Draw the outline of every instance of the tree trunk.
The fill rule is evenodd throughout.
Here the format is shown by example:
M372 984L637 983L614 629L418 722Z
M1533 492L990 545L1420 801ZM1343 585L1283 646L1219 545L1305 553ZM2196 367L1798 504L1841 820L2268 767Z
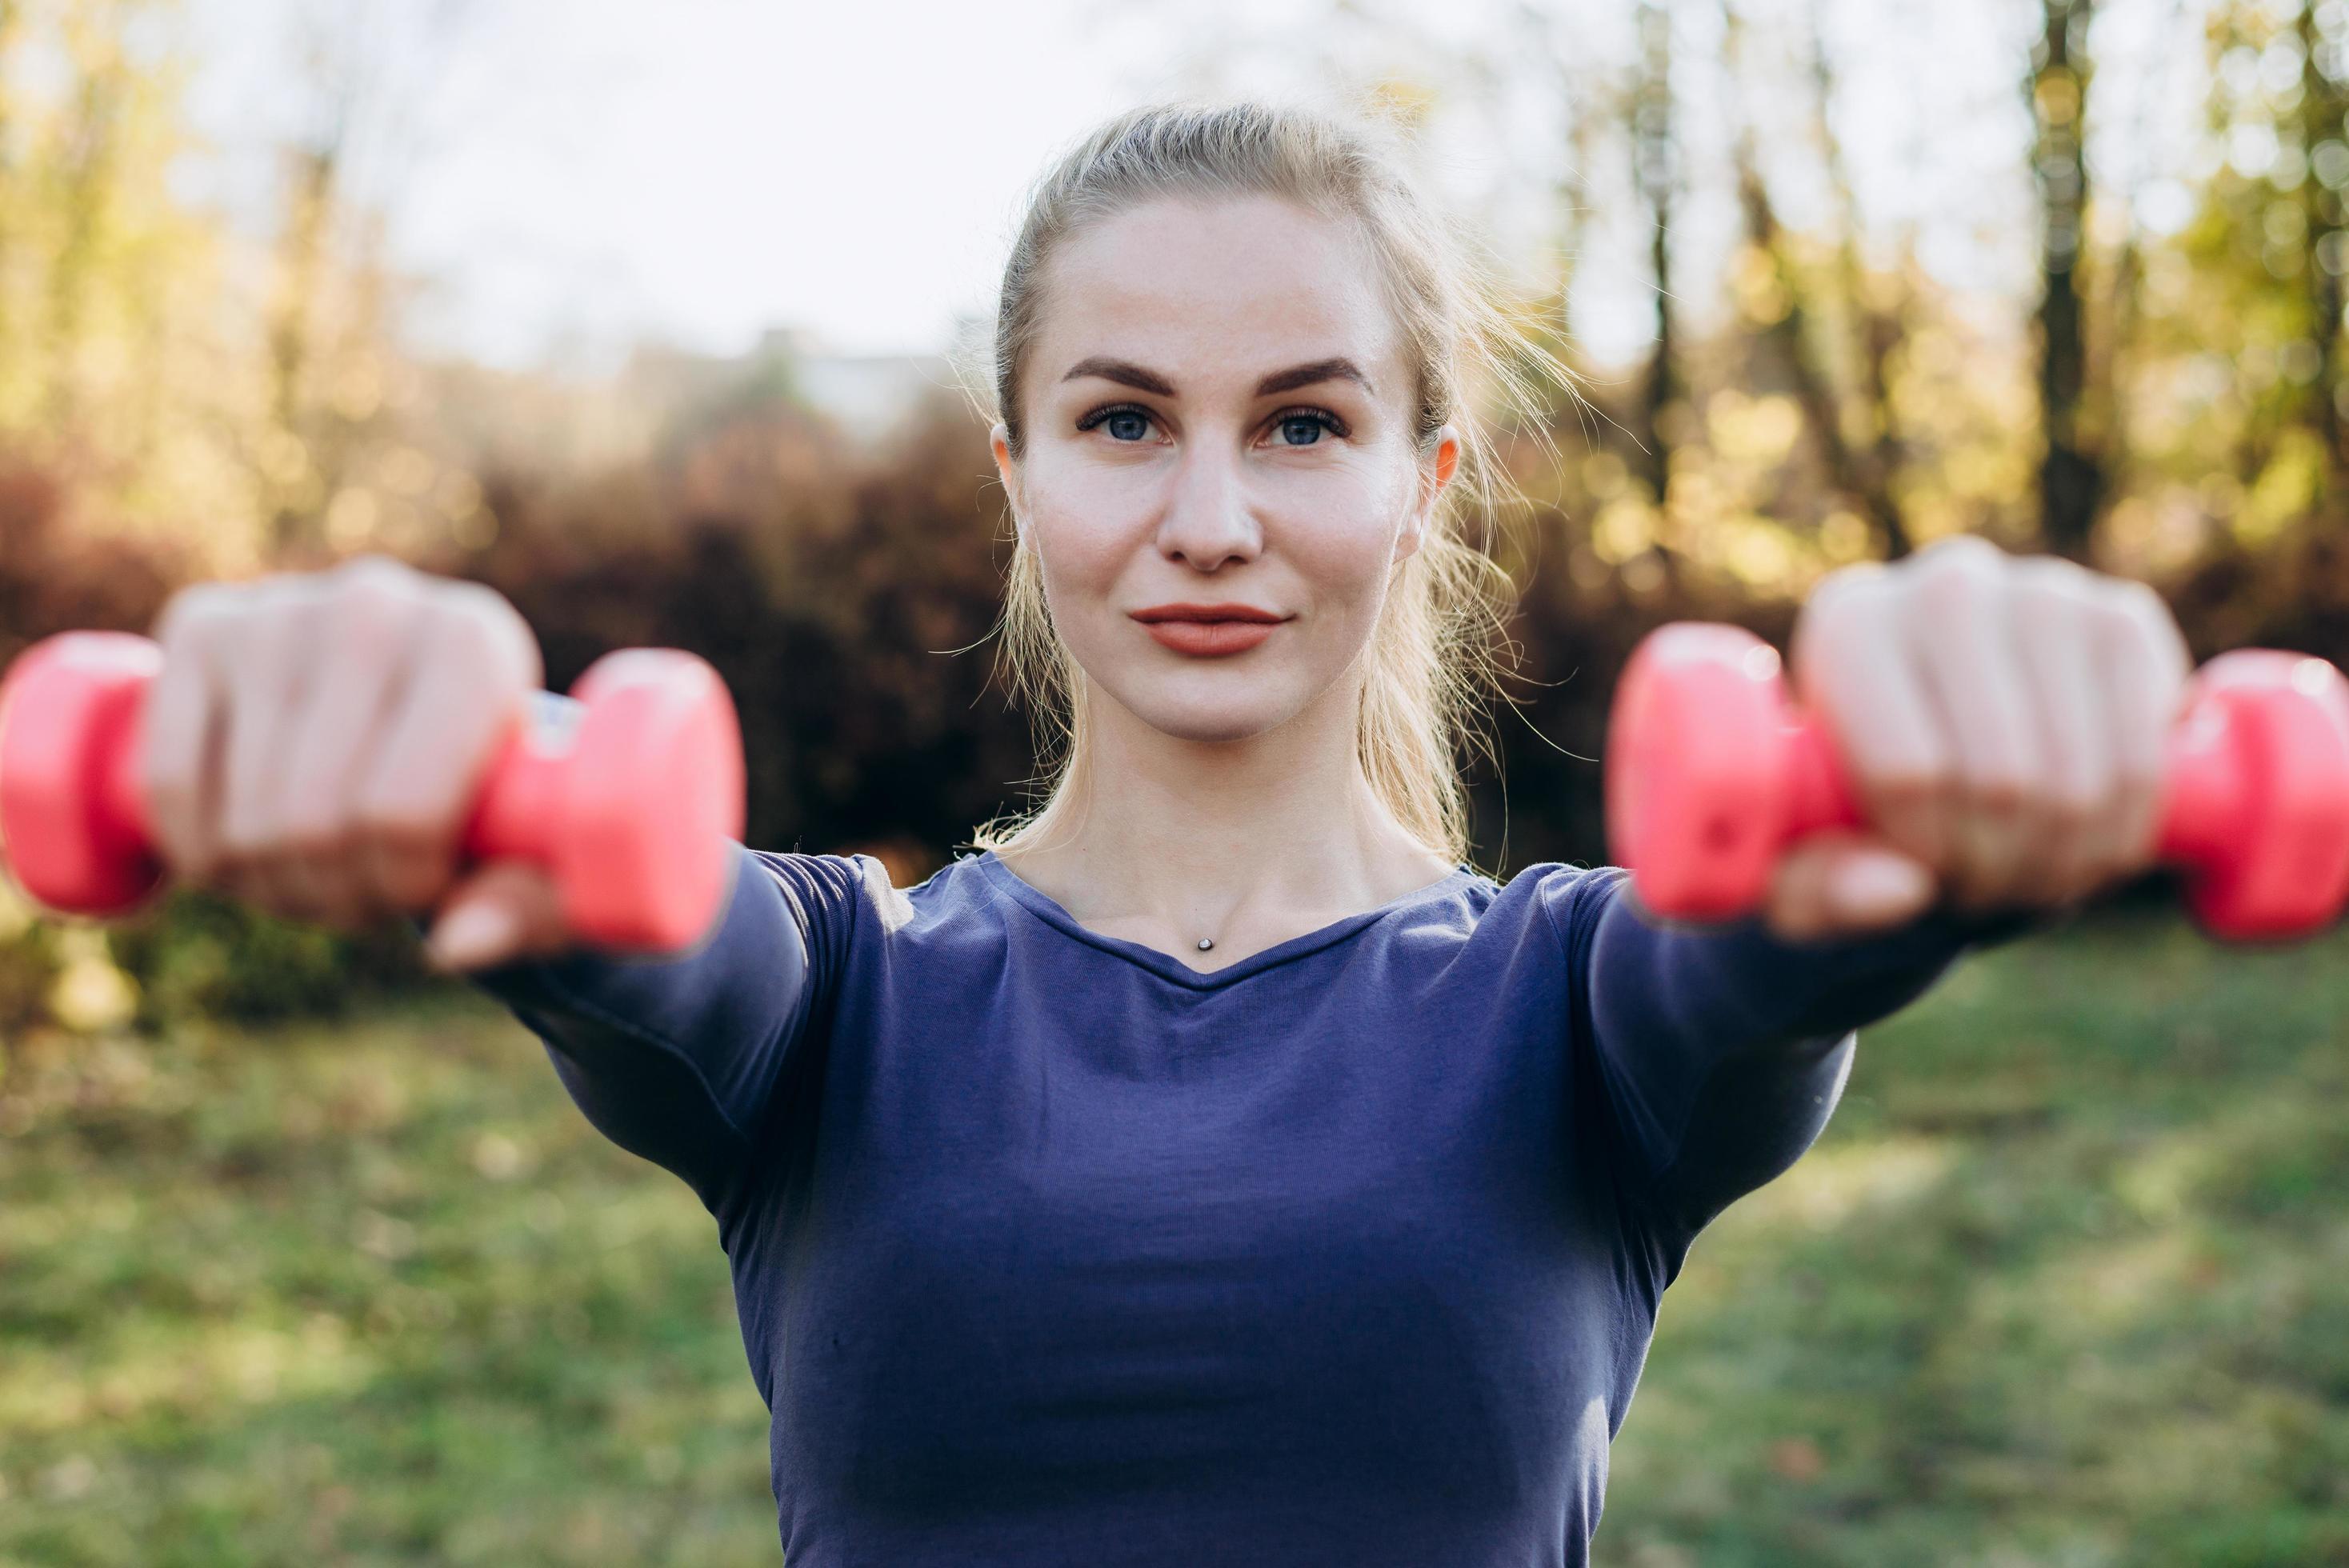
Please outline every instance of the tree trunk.
M1896 484L1907 450L1890 389L1889 361L1906 340L1906 325L1900 308L1878 309L1868 299L1860 244L1861 222L1855 189L1830 118L1835 85L1834 73L1815 4L1810 15L1815 123L1824 165L1838 214L1837 269L1845 298L1857 325L1861 393L1866 402L1869 437L1851 489L1860 500L1884 559L1896 560L1912 552L1914 542L1898 501Z
M2310 415L2325 453L2327 493L2337 500L2349 492L2349 464L2344 464L2340 350L2344 305L2343 270L2349 265L2349 233L2344 233L2344 202L2339 184L2321 178L2336 163L2349 162L2349 148L2344 148L2344 113L2349 113L2349 93L2328 65L2331 50L2317 24L2312 5L2302 5L2295 26L2304 55L2301 112L2305 139L2321 177L2305 181L2302 188L2307 236L2306 276L2310 292L2311 334L2317 354L2317 372L2311 388Z
M1631 101L1631 144L1634 182L1651 225L1650 259L1656 292L1656 342L1636 407L1631 432L1642 449L1632 454L1631 469L1647 482L1658 505L1663 504L1668 486L1669 449L1661 429L1663 411L1682 395L1677 374L1676 313L1672 296L1671 239L1675 180L1671 73L1671 15L1665 0L1643 0L1639 14L1642 52L1641 74Z
M2044 289L2037 315L2040 387L2046 446L2040 474L2043 537L2049 550L2076 559L2088 557L2105 487L2103 462L2086 409L2087 364L2083 307L2076 270L2085 246L2088 186L2082 136L2090 74L2084 39L2095 0L2043 0L2044 28L2026 84L2037 129L2034 171L2041 200Z

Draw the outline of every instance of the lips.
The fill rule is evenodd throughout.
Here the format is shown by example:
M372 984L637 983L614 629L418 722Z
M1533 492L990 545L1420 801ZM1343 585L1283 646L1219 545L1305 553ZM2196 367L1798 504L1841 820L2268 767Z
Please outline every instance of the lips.
M1231 655L1257 646L1287 617L1247 604L1228 603L1211 604L1180 603L1160 605L1131 613L1133 618L1144 624L1154 640L1174 651L1195 656L1212 657Z
M1243 603L1231 603L1206 604L1183 603L1164 604L1133 612L1133 618L1151 624L1173 621L1219 622L1226 621L1257 624L1277 624L1287 617L1275 613Z
M1241 653L1268 639L1276 625L1270 624L1228 620L1215 621L1169 620L1149 624L1146 628L1154 640L1172 650L1196 656L1221 656Z

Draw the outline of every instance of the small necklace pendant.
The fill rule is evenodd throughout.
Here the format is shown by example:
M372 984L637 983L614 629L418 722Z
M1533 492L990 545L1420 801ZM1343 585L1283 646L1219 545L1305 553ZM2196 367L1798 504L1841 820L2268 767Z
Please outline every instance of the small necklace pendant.
M1213 942L1211 938L1201 938L1197 944L1198 950L1204 952L1212 949Z

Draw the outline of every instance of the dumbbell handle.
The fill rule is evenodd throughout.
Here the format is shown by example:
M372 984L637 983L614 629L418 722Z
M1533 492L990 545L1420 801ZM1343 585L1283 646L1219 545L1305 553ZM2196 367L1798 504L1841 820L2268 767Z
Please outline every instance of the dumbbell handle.
M2245 828L2242 813L2251 791L2242 748L2230 743L2225 715L2207 705L2187 711L2163 744L2161 801L2154 826L2154 860L2199 871L2230 851ZM1787 725L1787 841L1826 829L1858 829L1868 824L1833 741L1815 717L1792 708ZM2325 676L2323 661L2292 656L2292 676L2313 694ZM2237 658L2270 653L2247 647ZM2299 674L2313 665L2313 677Z
M743 771L734 711L722 682L704 662L674 649L623 649L596 661L568 697L543 691L492 756L459 841L467 861L522 859L545 867L561 888L566 925L581 940L616 948L669 952L688 946L709 928L726 885L726 841L742 833ZM129 634L83 632L55 636L21 655L0 686L0 830L19 881L35 899L70 913L102 918L143 903L164 876L140 772L144 704L162 661L160 645Z
M1610 846L1651 908L1669 918L1708 920L1742 916L1760 903L1773 865L1788 844L1823 830L1866 825L1841 756L1823 726L1787 697L1776 653L1737 627L1682 622L1652 633L1627 667L1610 719L1606 776ZM2167 740L2152 857L2189 872L2189 905L2212 934L2235 939L2297 935L2333 917L2349 899L2349 683L2326 661L2276 650L2243 649L2222 655L2196 672L2182 715Z
M2166 864L2199 869L2234 842L2247 796L2244 760L2240 750L2227 744L2226 724L2207 714L2199 720L2181 720L2167 738L2154 846L2154 857ZM1789 803L1785 839L1790 843L1822 830L1863 828L1868 825L1835 744L1816 717L1795 710L1788 723Z
M509 734L487 769L460 842L460 856L471 861L517 859L552 865L555 859L552 833L558 820L560 750L575 727L582 703L548 690L533 693L533 711ZM140 770L144 738L143 704L131 703L120 722L117 736L99 754L99 783L91 807L94 829L112 842L137 847L152 861L158 839L148 810ZM160 880L164 869L156 862L150 885Z

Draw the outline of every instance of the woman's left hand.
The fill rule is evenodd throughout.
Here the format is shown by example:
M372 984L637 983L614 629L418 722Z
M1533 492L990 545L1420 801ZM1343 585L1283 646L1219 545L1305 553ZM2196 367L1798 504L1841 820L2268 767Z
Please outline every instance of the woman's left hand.
M2145 584L2094 573L2059 557L2013 557L1976 536L1940 542L1897 564L1847 567L1823 580L1804 606L1793 641L1792 674L1799 701L1834 737L1869 830L1815 835L1792 849L1778 866L1763 914L1779 936L1810 941L1903 924L1941 900L1965 910L2069 905L2152 865L2165 751L2192 665L2168 606Z

